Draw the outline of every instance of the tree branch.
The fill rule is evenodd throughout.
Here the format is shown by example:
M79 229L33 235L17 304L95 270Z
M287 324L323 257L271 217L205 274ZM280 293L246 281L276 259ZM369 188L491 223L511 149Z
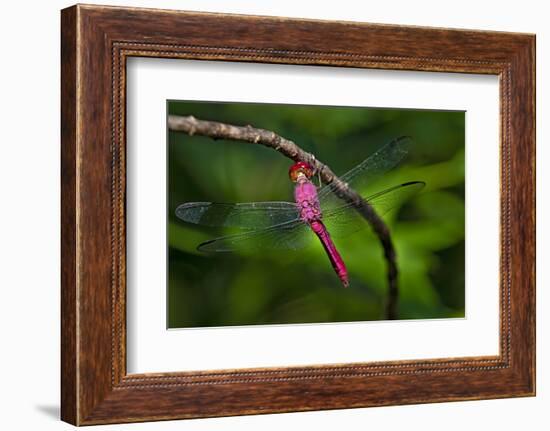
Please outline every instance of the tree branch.
M192 116L181 116L169 115L168 120L169 130L174 131L184 132L192 136L197 135L220 139L240 141L262 145L276 150L292 160L307 162L312 166L325 184L330 185L331 189L339 198L352 205L372 227L382 245L387 266L388 292L388 300L386 306L386 319L397 319L398 286L397 281L398 272L395 251L387 225L374 210L371 205L367 202L354 190L334 174L328 166L317 159L311 154L305 151L292 141L284 138L271 131L254 128L249 125L242 127L211 121L199 120Z

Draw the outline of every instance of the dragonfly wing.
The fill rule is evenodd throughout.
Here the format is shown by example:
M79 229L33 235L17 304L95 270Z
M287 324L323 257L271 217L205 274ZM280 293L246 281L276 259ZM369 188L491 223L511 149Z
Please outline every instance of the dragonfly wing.
M217 238L205 242L199 245L198 250L206 252L229 252L236 251L257 252L274 250L299 249L309 245L314 237L308 225L299 219L293 221L279 224L268 228L260 229L240 234L230 235Z
M235 227L245 229L256 229L263 228L295 220L299 218L299 214L296 204L291 202L263 202L241 203L190 202L178 206L175 212L178 218L187 222L207 226Z
M340 177L340 179L359 192L366 186L371 184L385 173L398 165L408 152L411 141L409 137L404 136L391 141L358 165ZM346 204L342 200L335 195L333 185L326 185L318 193L322 209L329 209L336 208Z
M331 236L338 237L344 237L356 232L370 225L355 208L350 204L334 209L323 214L323 220ZM384 190L365 198L379 216L383 215L402 204L421 190L425 186L425 182L409 182L392 187Z

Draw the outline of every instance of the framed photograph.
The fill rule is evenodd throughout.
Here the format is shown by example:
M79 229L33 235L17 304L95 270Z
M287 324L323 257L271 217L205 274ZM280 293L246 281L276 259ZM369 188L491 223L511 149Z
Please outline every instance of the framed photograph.
M62 326L62 420L82 425L528 396L535 395L535 36L528 34L431 28L82 5L62 10Z

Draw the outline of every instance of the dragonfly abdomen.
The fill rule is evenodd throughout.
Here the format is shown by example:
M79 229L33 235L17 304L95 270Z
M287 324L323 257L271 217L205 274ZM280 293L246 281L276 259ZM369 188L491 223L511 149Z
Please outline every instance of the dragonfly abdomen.
M348 274L347 269L342 258L336 248L327 230L322 221L318 220L309 224L311 228L319 238L328 256L333 268L340 279L344 287L348 287L349 283Z
M308 224L318 237L322 244L328 256L332 266L345 288L349 285L347 269L328 232L322 221L322 214L316 188L314 184L304 175L299 175L296 181L295 194L295 199L299 209L301 220Z

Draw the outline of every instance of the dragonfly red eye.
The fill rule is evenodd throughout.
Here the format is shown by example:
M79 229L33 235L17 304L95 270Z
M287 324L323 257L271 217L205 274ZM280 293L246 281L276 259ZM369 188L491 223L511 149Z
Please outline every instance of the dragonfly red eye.
M312 166L305 162L299 162L296 163L289 168L289 176L292 181L296 182L300 173L305 175L308 179L312 177L314 173Z

